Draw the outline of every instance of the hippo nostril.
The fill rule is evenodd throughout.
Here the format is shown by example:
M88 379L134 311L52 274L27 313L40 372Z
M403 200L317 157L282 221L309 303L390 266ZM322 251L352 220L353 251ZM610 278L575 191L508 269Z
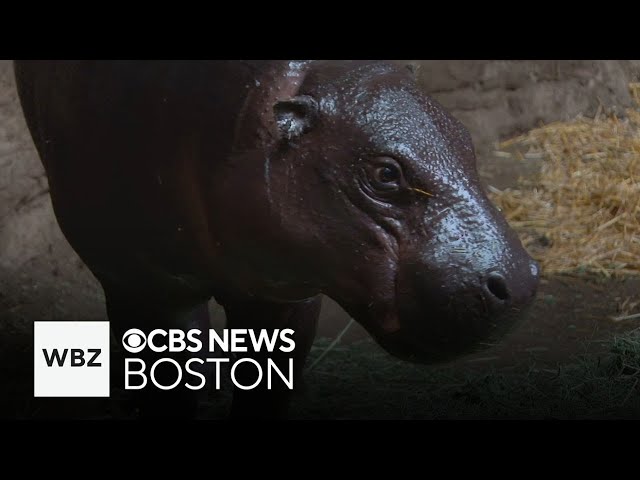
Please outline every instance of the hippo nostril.
M507 300L509 297L509 293L507 287L506 282L503 276L497 273L491 273L487 280L487 287L490 293L499 299L503 301Z

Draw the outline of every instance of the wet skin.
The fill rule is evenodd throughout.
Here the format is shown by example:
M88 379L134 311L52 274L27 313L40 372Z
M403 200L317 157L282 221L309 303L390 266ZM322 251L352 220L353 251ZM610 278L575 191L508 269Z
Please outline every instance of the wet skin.
M433 363L455 358L506 332L535 294L539 269L483 191L478 178L471 138L465 128L418 88L409 70L386 62L202 61L198 62L132 61L66 62L16 61L16 77L25 116L48 175L54 209L64 234L104 287L111 322L117 333L133 327L208 325L200 307L212 296L225 308L231 328L296 328L296 364L299 375L315 331L321 292L333 297L391 354L413 361ZM236 392L233 414L239 417L285 415L289 391ZM159 393L142 410L165 415L179 399L163 402Z

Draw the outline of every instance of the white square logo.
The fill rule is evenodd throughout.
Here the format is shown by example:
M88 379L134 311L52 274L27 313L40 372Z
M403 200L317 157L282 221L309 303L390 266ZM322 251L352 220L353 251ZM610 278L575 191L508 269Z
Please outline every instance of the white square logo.
M35 321L34 326L34 397L109 397L110 378L109 373L109 352L110 334L109 321Z

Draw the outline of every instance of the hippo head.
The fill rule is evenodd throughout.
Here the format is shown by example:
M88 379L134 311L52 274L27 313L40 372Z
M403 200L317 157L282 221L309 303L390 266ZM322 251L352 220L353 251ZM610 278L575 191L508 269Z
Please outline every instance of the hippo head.
M479 180L471 138L465 127L419 89L410 71L395 64L376 62L313 62L295 95L278 101L272 110L277 132L277 145L268 158L266 202L277 216L280 246L279 268L289 271L289 277L332 297L388 351L398 357L419 362L438 362L464 354L504 333L536 292L539 270L501 214L486 197Z

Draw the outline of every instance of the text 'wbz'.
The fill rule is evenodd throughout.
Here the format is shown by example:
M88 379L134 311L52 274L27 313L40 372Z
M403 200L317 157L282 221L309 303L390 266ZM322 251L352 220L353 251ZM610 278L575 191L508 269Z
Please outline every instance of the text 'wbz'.
M125 390L137 390L145 388L150 381L157 389L170 390L182 385L191 390L199 390L207 386L206 366L215 368L215 388L220 390L221 364L230 364L230 378L234 386L243 390L253 390L266 380L267 389L271 389L274 381L281 382L287 389L293 389L293 358L287 358L286 368L282 369L282 359L278 363L273 359L261 355L262 364L251 357L242 357L233 361L229 358L221 357L204 358L200 355L181 362L169 356L160 358L153 356L151 360L140 358L125 358ZM177 329L155 329L146 334L140 329L130 329L123 335L122 342L124 349L130 353L137 354L146 349L156 353L198 353L204 350L213 353L277 352L290 353L295 349L293 329L273 330L225 329L220 333L212 329L208 331L208 340L204 339L203 331L198 329L185 330ZM266 376L262 367L266 366Z

